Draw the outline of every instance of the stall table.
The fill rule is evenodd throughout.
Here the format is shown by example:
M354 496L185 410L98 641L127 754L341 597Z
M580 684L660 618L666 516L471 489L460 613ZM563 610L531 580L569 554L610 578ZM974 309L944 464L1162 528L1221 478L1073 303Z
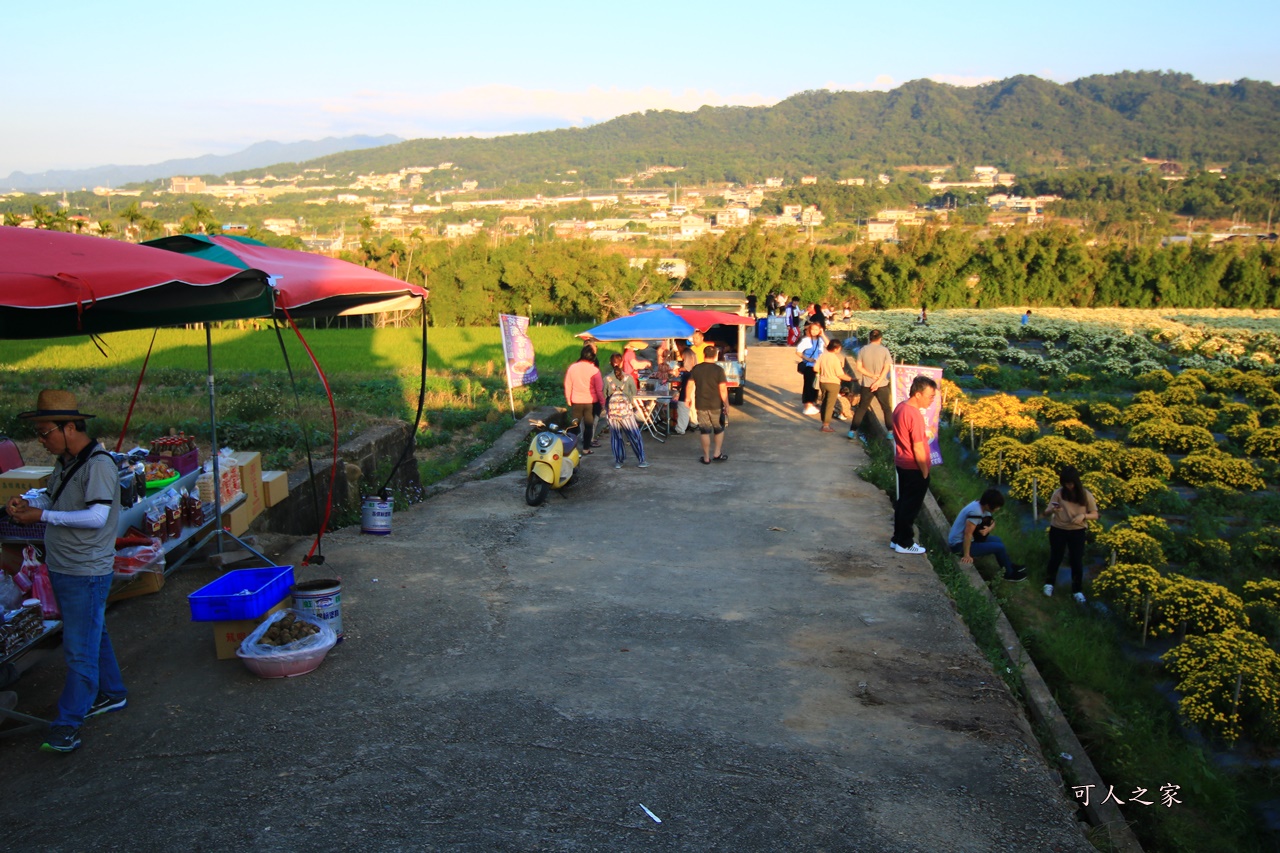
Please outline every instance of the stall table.
M640 393L635 395L634 406L642 430L647 429L654 439L663 443L670 433L670 405L674 399L672 394Z

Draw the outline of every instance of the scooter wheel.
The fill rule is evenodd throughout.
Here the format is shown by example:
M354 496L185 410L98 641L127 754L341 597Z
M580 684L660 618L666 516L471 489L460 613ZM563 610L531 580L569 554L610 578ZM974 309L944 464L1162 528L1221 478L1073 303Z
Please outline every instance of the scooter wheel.
M530 473L526 489L525 497L527 505L534 506L539 506L545 501L549 493L550 487L548 483L534 475Z

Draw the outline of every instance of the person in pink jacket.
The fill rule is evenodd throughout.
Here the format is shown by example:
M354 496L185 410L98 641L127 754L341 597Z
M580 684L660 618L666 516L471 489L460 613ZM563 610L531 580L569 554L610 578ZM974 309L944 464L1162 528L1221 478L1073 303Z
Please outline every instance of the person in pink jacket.
M593 432L594 424L593 411L596 404L603 405L604 399L602 375L595 362L594 351L590 345L586 345L581 350L579 359L567 369L564 381L564 392L570 416L578 419L581 453L585 455L592 453L590 448L599 444L593 444Z

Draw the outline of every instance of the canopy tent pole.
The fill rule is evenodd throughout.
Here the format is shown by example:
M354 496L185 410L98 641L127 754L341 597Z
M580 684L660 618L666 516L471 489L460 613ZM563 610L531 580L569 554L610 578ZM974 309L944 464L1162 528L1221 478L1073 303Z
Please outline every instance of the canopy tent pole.
M276 565L273 561L223 527L219 452L216 421L216 397L211 328L211 322L205 321L204 326L206 334L207 373L207 383L209 402L212 469L214 488L214 517L211 530L182 557L165 570L167 574L176 569L193 555L200 553L211 540L215 541L216 554L221 557L224 553L223 542L224 536L237 543L242 549L263 561L266 566Z

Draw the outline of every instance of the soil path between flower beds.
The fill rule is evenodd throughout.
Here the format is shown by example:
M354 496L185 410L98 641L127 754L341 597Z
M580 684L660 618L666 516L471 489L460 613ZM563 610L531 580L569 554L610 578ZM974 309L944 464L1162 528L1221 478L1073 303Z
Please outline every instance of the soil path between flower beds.
M119 603L107 617L131 691L128 709L86 722L83 749L67 757L38 753L36 735L0 740L0 828L8 849L352 849L644 849L1090 850L1019 709L976 648L926 559L889 551L889 499L853 472L866 458L861 446L799 414L795 359L785 347L752 349L745 406L733 408L723 463L702 466L694 434L645 444L652 467L614 470L607 443L584 461L581 482L537 509L525 506L520 472L464 485L394 516L391 536L362 536L355 528L327 536L325 566L298 569L300 579L341 576L346 639L313 674L261 681L235 661L215 661L209 625L189 622L185 595L217 576L213 568L180 569L159 594ZM64 673L56 655L19 681L20 709L41 713L53 705Z

